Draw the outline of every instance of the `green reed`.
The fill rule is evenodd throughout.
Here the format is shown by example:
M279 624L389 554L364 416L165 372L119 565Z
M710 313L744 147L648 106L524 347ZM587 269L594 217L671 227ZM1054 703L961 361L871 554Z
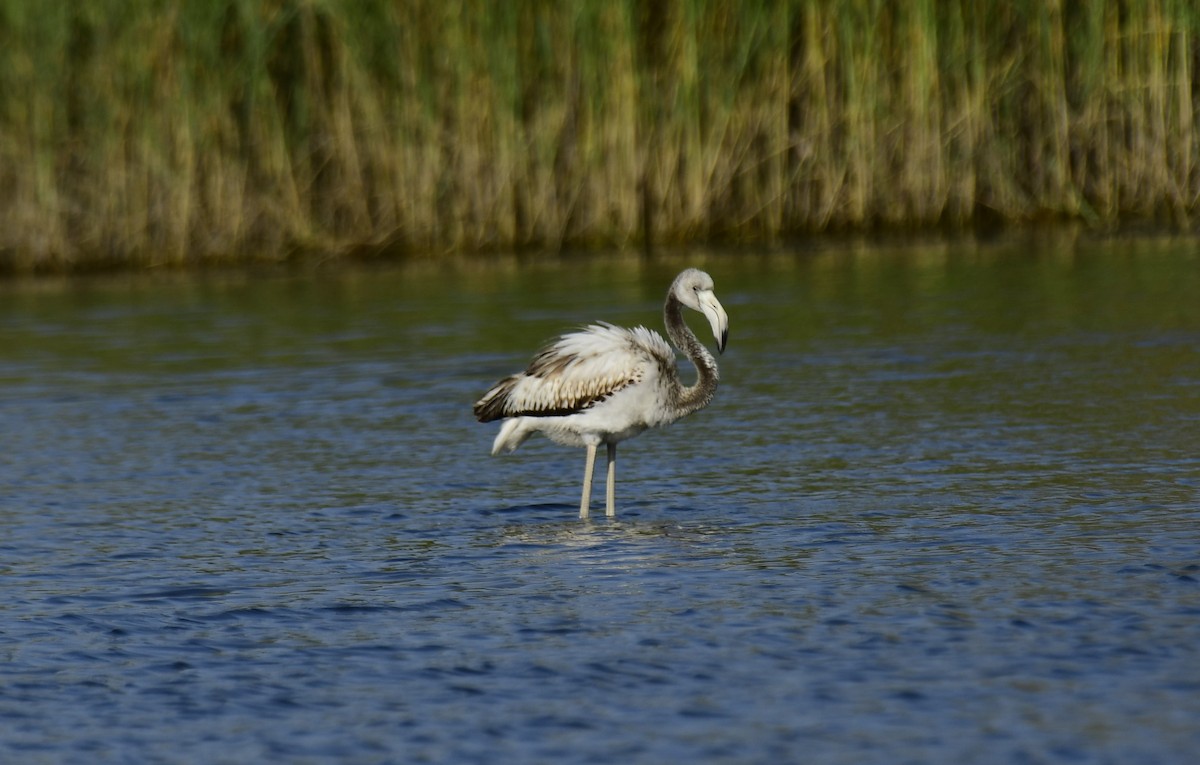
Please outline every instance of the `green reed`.
M1197 158L1200 14L1187 0L1070 3L1041 1L697 0L586 2L431 0L230 0L208 3L156 0L30 3L0 0L0 267L9 270L282 258L298 252L408 251L671 243L722 238L756 241L821 230L1078 219L1102 227L1133 219L1185 224L1195 215L1200 194L1200 162Z

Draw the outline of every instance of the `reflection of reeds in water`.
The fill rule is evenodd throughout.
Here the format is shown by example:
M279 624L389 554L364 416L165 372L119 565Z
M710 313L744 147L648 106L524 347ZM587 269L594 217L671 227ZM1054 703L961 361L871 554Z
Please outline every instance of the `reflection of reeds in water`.
M116 262L147 264L228 257L277 257L301 249L336 251L388 247L414 251L683 241L727 237L761 240L792 232L881 225L905 226L1070 217L1104 225L1128 217L1182 221L1195 212L1200 183L1194 89L1200 86L1200 14L1185 0L1080 3L856 0L605 2L543 2L238 0L215 3L28 3L0 0L0 263L9 268Z

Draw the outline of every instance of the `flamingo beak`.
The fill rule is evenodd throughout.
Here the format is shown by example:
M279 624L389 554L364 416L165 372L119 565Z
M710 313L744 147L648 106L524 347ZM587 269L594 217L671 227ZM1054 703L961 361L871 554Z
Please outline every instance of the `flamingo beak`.
M697 299L701 311L708 320L717 343L718 352L723 354L728 338L728 315L712 291L706 290L697 293Z

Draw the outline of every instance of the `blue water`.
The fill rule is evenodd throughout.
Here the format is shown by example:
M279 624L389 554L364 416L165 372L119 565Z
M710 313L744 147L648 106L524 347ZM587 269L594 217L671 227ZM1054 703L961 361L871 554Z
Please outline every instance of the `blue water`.
M0 761L19 763L447 762L596 763L1191 763L1200 744L1200 267L1194 243L1098 243L1081 252L910 246L744 256L705 253L648 264L615 257L514 265L508 261L291 274L21 283L0 289L0 577ZM718 397L707 411L622 445L615 521L576 519L583 453L535 439L505 459L487 456L495 428L472 421L470 402L554 333L594 318L658 327L662 291L681 265L698 261L712 273L733 325Z

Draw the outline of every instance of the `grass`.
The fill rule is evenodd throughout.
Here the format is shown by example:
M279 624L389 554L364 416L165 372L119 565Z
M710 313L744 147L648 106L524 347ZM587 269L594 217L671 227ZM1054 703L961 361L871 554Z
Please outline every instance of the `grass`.
M11 271L285 258L296 252L400 251L657 244L728 238L757 241L822 230L1077 219L1102 228L1133 220L1188 225L1200 197L1196 93L1200 92L1200 13L1186 0L1104 2L811 0L672 0L663 3L428 0L228 0L208 4L149 0L30 3L0 0L0 268Z

